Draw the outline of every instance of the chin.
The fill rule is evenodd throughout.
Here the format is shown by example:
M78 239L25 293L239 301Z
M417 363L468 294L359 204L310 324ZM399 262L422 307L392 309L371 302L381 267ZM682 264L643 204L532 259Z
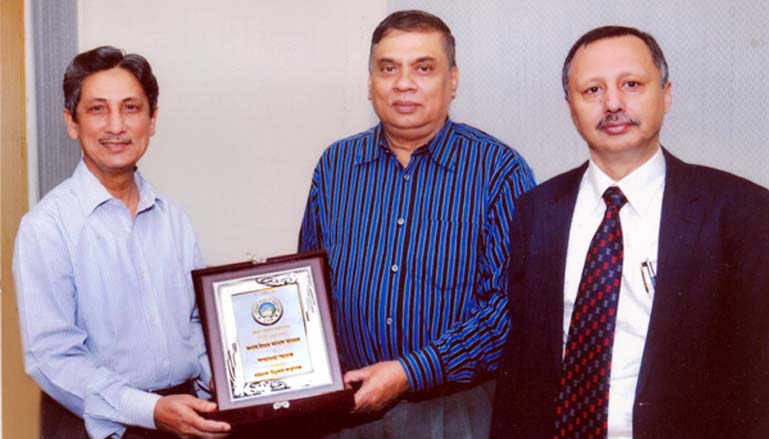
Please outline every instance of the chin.
M392 120L386 124L393 128L401 130L407 130L417 128L423 125L422 124L409 120Z
M592 149L609 153L620 153L629 151L642 149L641 144L643 143L638 139L634 139L629 136L622 135L611 138L602 137L596 142L592 144L597 146Z
M393 125L402 126L410 126L417 125L422 121L420 116L416 113L409 113L407 114L398 114L394 115L391 119Z

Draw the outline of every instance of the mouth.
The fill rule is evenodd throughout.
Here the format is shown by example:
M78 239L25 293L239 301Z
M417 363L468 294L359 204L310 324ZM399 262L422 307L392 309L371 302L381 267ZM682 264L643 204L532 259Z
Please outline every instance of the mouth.
M631 129L632 127L640 125L640 120L629 116L623 113L619 113L617 114L611 114L607 115L597 124L596 129L601 130L609 134L614 135L623 134Z
M132 142L129 138L117 137L111 137L99 139L99 143L106 148L113 151L119 151L124 149L129 146Z
M420 106L418 103L410 101L395 101L392 105L396 112L403 114L409 114L417 111Z
M614 135L622 134L628 131L634 125L629 123L622 123L618 124L607 124L602 127L603 131L608 133Z

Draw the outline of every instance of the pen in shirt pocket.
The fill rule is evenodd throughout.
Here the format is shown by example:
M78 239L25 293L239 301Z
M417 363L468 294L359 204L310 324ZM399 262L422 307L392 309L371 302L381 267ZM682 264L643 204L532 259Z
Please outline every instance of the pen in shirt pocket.
M647 258L643 263L642 261L640 268L643 281L646 292L649 294L653 293L656 287L656 275L653 263Z

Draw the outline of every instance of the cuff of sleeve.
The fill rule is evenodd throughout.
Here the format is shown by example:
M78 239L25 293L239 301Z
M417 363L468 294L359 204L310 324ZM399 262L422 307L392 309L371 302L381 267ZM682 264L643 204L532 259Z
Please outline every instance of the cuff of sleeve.
M121 424L110 421L102 420L98 420L86 415L84 417L84 422L88 438L104 439L121 438L126 431L126 427Z
M432 346L427 346L423 348L407 354L399 360L405 371L408 378L410 387L412 392L420 392L436 388L444 383L444 376L440 359L437 350Z
M121 399L121 411L128 425L133 425L149 429L156 429L154 417L154 409L157 402L162 396L152 393L146 392L132 388L127 388Z

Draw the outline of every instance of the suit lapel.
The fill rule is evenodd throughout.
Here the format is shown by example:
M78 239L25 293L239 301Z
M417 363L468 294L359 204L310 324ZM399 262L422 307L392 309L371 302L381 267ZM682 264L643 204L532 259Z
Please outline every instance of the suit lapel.
M654 360L660 356L656 353L663 346L662 339L673 330L681 313L680 304L683 299L681 293L687 289L685 283L690 275L690 271L698 269L686 262L695 247L702 225L701 219L705 217L704 206L698 188L691 187L688 182L689 166L672 155L664 149L666 161L666 181L662 206L658 255L657 280L654 299L636 392L636 400L642 395L654 370Z
M556 366L556 373L560 375L563 343L564 283L565 264L571 223L581 179L587 168L587 162L564 175L561 185L553 191L553 195L547 210L549 216L539 225L544 229L539 236L549 237L545 244L545 254L549 258L547 266L551 268L550 275L546 280L548 284L547 291L554 292L547 295L544 314L550 323L548 327L549 353L551 360L550 364Z

